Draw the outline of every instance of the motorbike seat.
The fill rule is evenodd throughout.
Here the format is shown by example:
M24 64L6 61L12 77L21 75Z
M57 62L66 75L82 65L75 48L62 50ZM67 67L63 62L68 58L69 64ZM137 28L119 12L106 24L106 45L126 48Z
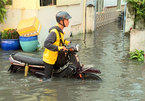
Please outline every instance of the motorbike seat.
M35 65L44 66L44 64L42 58L34 57L33 57L19 53L15 53L10 55L13 59L21 62L27 64L31 65Z

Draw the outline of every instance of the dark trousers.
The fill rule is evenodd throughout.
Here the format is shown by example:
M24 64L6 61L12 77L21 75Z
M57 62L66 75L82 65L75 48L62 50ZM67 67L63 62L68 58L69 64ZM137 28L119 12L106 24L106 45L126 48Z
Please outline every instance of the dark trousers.
M51 79L53 69L53 65L49 64L44 62L45 69L44 70L45 78L49 79L50 77Z

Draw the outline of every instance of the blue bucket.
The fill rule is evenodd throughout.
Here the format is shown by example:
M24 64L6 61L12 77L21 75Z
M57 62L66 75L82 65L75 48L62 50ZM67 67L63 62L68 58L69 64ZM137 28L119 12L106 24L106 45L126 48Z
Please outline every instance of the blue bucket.
M20 45L23 51L26 52L31 52L35 51L38 47L39 43L38 41L38 37L36 36L28 37L24 37L20 36L19 38L20 42Z
M20 47L19 40L17 39L2 39L1 42L1 47L2 49L7 51L12 50L16 50L20 49Z
M29 41L38 40L38 36L25 37L20 36L19 39L21 41Z

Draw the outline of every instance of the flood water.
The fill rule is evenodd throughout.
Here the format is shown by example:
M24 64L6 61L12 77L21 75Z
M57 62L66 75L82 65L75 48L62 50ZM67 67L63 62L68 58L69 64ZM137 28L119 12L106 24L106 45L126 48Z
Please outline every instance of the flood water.
M104 80L101 82L91 80L87 81L61 78L56 78L49 82L40 82L38 78L35 77L28 74L28 77L24 77L22 73L18 73L12 74L7 71L10 65L8 58L10 54L15 51L8 51L10 52L0 50L0 101L145 101L144 92L145 94L145 70L144 63L135 61L136 60L130 60L128 55L129 49L129 36L123 34L122 28L117 25L119 24L115 22L104 26L100 28L94 33L88 33L87 36L86 44L83 44L82 39L82 35L73 36L72 41L74 43L79 43L81 47L80 53L78 53L82 64L87 65L92 65L96 68L101 70L102 73L99 76ZM42 52L35 52L31 54L42 55Z

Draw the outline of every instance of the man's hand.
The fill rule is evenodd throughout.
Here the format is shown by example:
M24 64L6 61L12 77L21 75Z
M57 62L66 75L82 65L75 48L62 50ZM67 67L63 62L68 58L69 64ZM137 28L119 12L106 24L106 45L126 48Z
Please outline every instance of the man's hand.
M68 51L68 48L67 50L65 46L59 46L58 49L59 51L63 50L64 51Z
M68 50L64 45L62 50L64 51L68 51Z

